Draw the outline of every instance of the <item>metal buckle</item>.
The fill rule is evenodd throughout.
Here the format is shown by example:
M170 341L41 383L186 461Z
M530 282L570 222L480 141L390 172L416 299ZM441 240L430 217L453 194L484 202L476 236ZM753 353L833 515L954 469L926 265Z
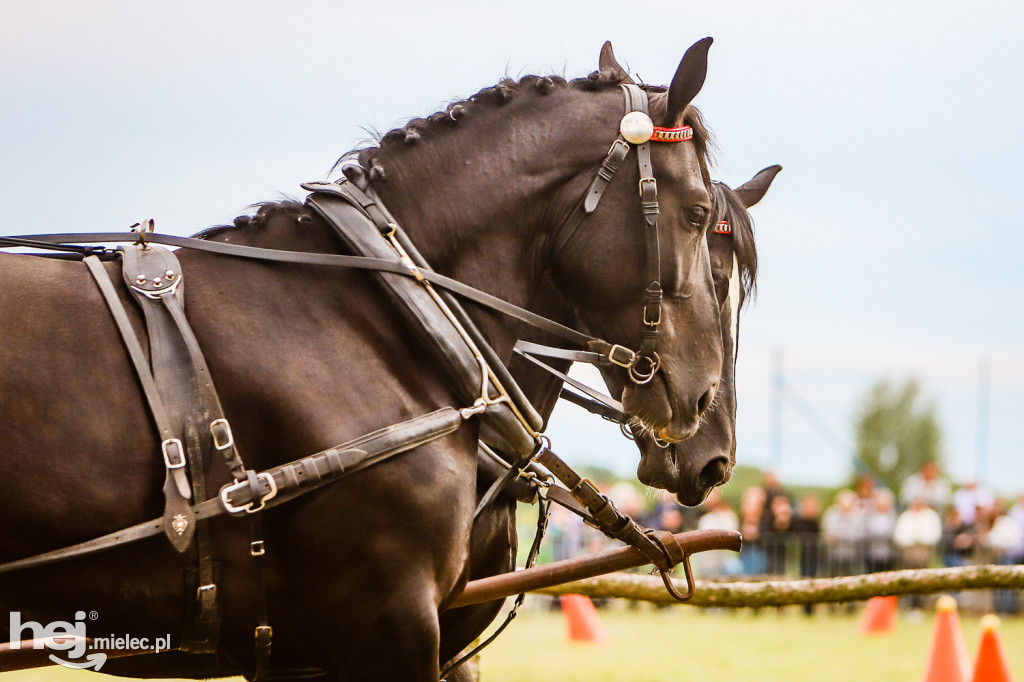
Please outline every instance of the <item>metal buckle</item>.
M643 196L643 189L644 183L650 183L654 184L655 188L657 183L656 178L648 176L640 178L638 186L641 199Z
M621 138L616 138L611 145L606 156L608 157L612 156L617 147L623 147L623 158L628 152L630 147L628 142Z
M607 356L610 362L621 367L628 369L632 367L636 360L636 354L631 350L623 346L614 343ZM621 361L615 356L620 355L625 353L629 360Z
M238 481L233 484L228 484L223 487L220 492L220 498L223 506L229 514L254 513L263 509L266 502L276 496L277 492L276 482L271 474L266 472L262 472L256 475L260 480L266 480L271 490L265 495L242 506L235 506L230 501L230 494L236 491L244 488L248 488L249 484L247 480ZM259 506L253 507L257 502Z
M656 327L660 324L661 320L661 306L657 304L657 319L652 321L648 319L648 306L644 305L643 322L646 326Z
M176 438L169 438L161 442L161 450L166 467L170 470L183 468L186 464L185 457L185 452L181 440ZM172 463L172 454L170 450L171 446L176 446L177 451L176 455L177 463Z
M230 425L226 419L221 418L211 422L209 427L213 440L214 448L219 451L224 451L234 446L233 434ZM217 428L222 426L227 438L227 442L221 444Z
M215 598L217 585L213 584L209 584L197 587L196 595L197 601L201 600L204 593L207 592L212 592Z
M261 556L265 555L264 541L262 540L259 540L250 542L250 553L252 557Z

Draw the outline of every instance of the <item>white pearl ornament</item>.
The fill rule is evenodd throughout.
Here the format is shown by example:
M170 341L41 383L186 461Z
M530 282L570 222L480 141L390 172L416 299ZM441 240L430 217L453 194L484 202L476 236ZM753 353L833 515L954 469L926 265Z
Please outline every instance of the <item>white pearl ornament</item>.
M634 111L625 115L622 119L620 125L620 132L626 141L633 144L641 144L649 141L652 137L654 133L654 124L650 117L645 113L638 111Z

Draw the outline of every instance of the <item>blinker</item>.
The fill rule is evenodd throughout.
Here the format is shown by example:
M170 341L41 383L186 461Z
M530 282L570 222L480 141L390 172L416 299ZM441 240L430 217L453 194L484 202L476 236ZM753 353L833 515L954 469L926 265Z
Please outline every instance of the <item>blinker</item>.
M623 117L620 124L620 132L625 140L632 144L642 144L649 141L654 134L655 129L653 122L649 116L643 112L639 111L632 111Z

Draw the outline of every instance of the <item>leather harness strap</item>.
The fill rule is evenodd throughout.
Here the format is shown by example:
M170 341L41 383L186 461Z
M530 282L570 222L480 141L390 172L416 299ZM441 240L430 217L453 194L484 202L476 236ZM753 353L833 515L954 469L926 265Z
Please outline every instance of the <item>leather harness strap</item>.
M195 528L194 517L188 501L191 493L184 469L186 464L184 447L174 428L140 343L135 333L128 316L102 264L96 256L91 255L84 258L84 262L96 283L114 319L138 377L161 439L161 447L166 473L163 489L165 497L165 507L161 525L163 532L177 551L182 552L187 548Z
M198 521L226 514L241 516L281 504L320 487L419 446L455 432L464 420L457 409L447 407L379 430L312 455L257 473L258 493L254 491L247 478L237 483L224 486L218 496L194 505L191 510ZM0 574L51 564L131 543L160 534L163 527L162 519L154 519L79 544L27 558L0 564Z
M151 234L146 237L147 242L255 260L348 268L398 274L407 277L417 277L399 260L361 256L291 251L249 246L162 234ZM419 267L418 275L433 284L468 300L514 318L604 356L620 366L634 356L634 352L622 346L585 334L424 267ZM98 244L139 241L135 233L110 232L106 233L62 233L0 237L0 244L32 248L51 248L56 244L67 250L89 249L78 244ZM306 183L303 187L319 192L338 193L339 183ZM101 254L106 250L97 248Z

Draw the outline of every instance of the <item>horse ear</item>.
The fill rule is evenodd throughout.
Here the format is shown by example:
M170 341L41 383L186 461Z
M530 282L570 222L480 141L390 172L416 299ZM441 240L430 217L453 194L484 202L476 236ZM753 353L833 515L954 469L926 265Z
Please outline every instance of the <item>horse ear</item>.
M668 125L681 125L686 108L702 88L707 73L707 54L713 41L712 37L706 37L693 45L686 51L677 69L670 86L668 96Z
M623 83L634 84L634 82L625 69L619 64L614 55L610 41L606 41L602 47L599 59L599 70L613 73Z
M735 193L746 208L750 208L761 200L769 188L775 177L782 169L781 165L776 164L768 167L760 171L749 181L734 189Z

